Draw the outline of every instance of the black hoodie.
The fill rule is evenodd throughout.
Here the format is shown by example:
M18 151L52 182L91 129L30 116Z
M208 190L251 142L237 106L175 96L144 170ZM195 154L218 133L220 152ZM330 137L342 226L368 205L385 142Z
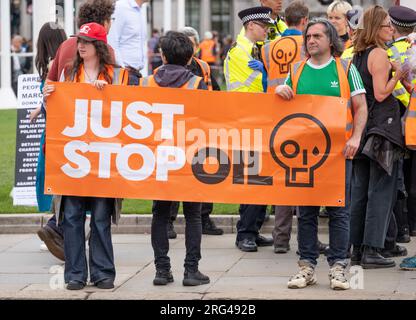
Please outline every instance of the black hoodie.
M155 82L161 87L166 87L177 88L181 87L191 79L195 75L183 66L175 65L171 64L167 64L160 67L154 75ZM198 89L208 90L206 85L202 80L197 88Z

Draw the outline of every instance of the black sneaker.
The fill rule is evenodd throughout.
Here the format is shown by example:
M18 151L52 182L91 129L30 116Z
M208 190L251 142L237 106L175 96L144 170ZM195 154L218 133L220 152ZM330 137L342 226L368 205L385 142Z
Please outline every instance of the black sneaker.
M111 279L104 279L94 284L97 288L102 289L113 289L114 287L114 281Z
M153 283L155 285L166 285L174 281L173 276L170 270L169 271L163 270L157 270L156 273Z
M168 226L168 238L171 239L175 239L177 238L177 234L175 230L174 231L173 221L169 221Z
M407 256L408 253L406 248L403 246L396 245L393 249L385 249L381 250L380 254L385 258L390 258L394 257Z
M324 254L326 256L328 253L329 249L329 245L321 242L318 239L318 244L319 252L320 254Z
M72 280L70 280L67 285L66 288L69 290L80 290L84 288L85 287L85 283L80 281Z
M210 281L209 277L203 274L198 270L199 271L193 272L185 271L184 276L183 282L183 286L195 286L202 285L210 283Z
M208 219L204 219L202 222L202 234L213 235L221 235L224 233L223 229L219 228L217 228L213 220L212 219L208 217Z

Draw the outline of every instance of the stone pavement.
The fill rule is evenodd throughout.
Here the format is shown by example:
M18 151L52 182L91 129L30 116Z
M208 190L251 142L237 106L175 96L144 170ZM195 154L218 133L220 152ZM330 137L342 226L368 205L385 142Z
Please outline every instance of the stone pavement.
M175 281L167 286L157 287L152 285L154 274L153 254L149 234L117 234L113 236L117 274L115 290L101 290L89 285L84 290L76 292L63 289L63 263L53 257L49 252L40 250L40 241L35 234L1 234L0 239L0 299L158 299L338 299L416 299L416 272L402 271L397 267L388 269L372 270L355 270L350 276L354 277L353 284L357 289L345 291L333 291L329 288L328 267L324 256L320 257L317 269L318 284L305 289L295 290L286 288L287 279L297 270L296 241L296 234L293 235L291 245L292 249L288 254L278 255L273 252L272 247L263 247L254 253L243 253L234 246L235 235L227 234L220 236L203 236L202 245L202 258L199 269L211 277L211 284L197 287L182 287L184 248L184 235L180 234L177 239L171 241L170 253ZM416 253L416 237L406 246L410 254ZM328 242L328 234L320 234L320 240ZM396 263L400 262L402 258L396 258Z

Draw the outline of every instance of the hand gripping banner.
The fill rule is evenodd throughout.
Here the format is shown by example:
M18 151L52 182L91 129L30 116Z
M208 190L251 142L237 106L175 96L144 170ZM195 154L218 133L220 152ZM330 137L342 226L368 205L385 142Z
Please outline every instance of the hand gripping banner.
M345 198L345 159L341 153L345 144L346 99L318 96L296 96L294 100L288 102L273 94L214 92L165 88L149 88L107 85L101 92L88 84L56 83L56 91L48 98L47 111L46 148L46 171L45 194L52 194L143 199L258 204L343 206Z

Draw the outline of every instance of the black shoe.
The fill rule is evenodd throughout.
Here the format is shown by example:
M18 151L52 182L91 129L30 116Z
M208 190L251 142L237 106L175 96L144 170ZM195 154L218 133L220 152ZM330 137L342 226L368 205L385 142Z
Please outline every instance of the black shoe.
M393 249L389 250L388 249L384 249L381 251L381 255L385 258L397 257L402 256L407 256L408 253L406 248L403 246L396 245Z
M171 271L161 270L157 270L156 273L153 283L155 285L166 285L174 281L173 275L172 275Z
M409 243L411 240L409 233L405 233L401 235L399 235L397 236L396 241L398 243Z
M256 245L260 247L268 246L272 246L274 243L273 239L272 238L268 238L263 236L259 234L256 238L255 241Z
M74 280L70 280L67 285L66 288L69 290L80 290L84 288L85 287L85 283L78 281Z
M39 237L45 244L50 252L57 258L63 261L65 261L64 250L64 241L62 236L52 228L50 226L46 225L40 229L37 233Z
M94 284L97 288L102 289L113 289L114 287L114 281L111 279L104 279Z
M318 239L318 244L319 254L324 254L326 256L329 250L329 245L321 242Z
M409 230L409 235L412 237L416 237L416 229L414 230Z
M381 255L380 254L376 248L368 247L369 246L364 246L363 252L362 254L361 265L363 269L385 268L395 267L395 262L391 259L385 258Z
M173 221L169 221L168 226L168 238L171 239L175 239L177 238L177 234L175 230L174 231Z
M211 218L208 217L207 219L203 219L202 224L202 234L213 235L221 235L224 233L223 229L219 228L217 228L214 222Z
M198 270L199 271L193 272L185 271L184 273L183 286L195 286L202 285L210 283L210 281L209 277L203 274Z
M241 251L248 252L256 252L257 250L257 246L255 241L248 239L244 239L240 241L236 241L236 245Z
M352 266L356 265L360 265L362 257L361 248L356 246L353 246L351 257L351 264Z

